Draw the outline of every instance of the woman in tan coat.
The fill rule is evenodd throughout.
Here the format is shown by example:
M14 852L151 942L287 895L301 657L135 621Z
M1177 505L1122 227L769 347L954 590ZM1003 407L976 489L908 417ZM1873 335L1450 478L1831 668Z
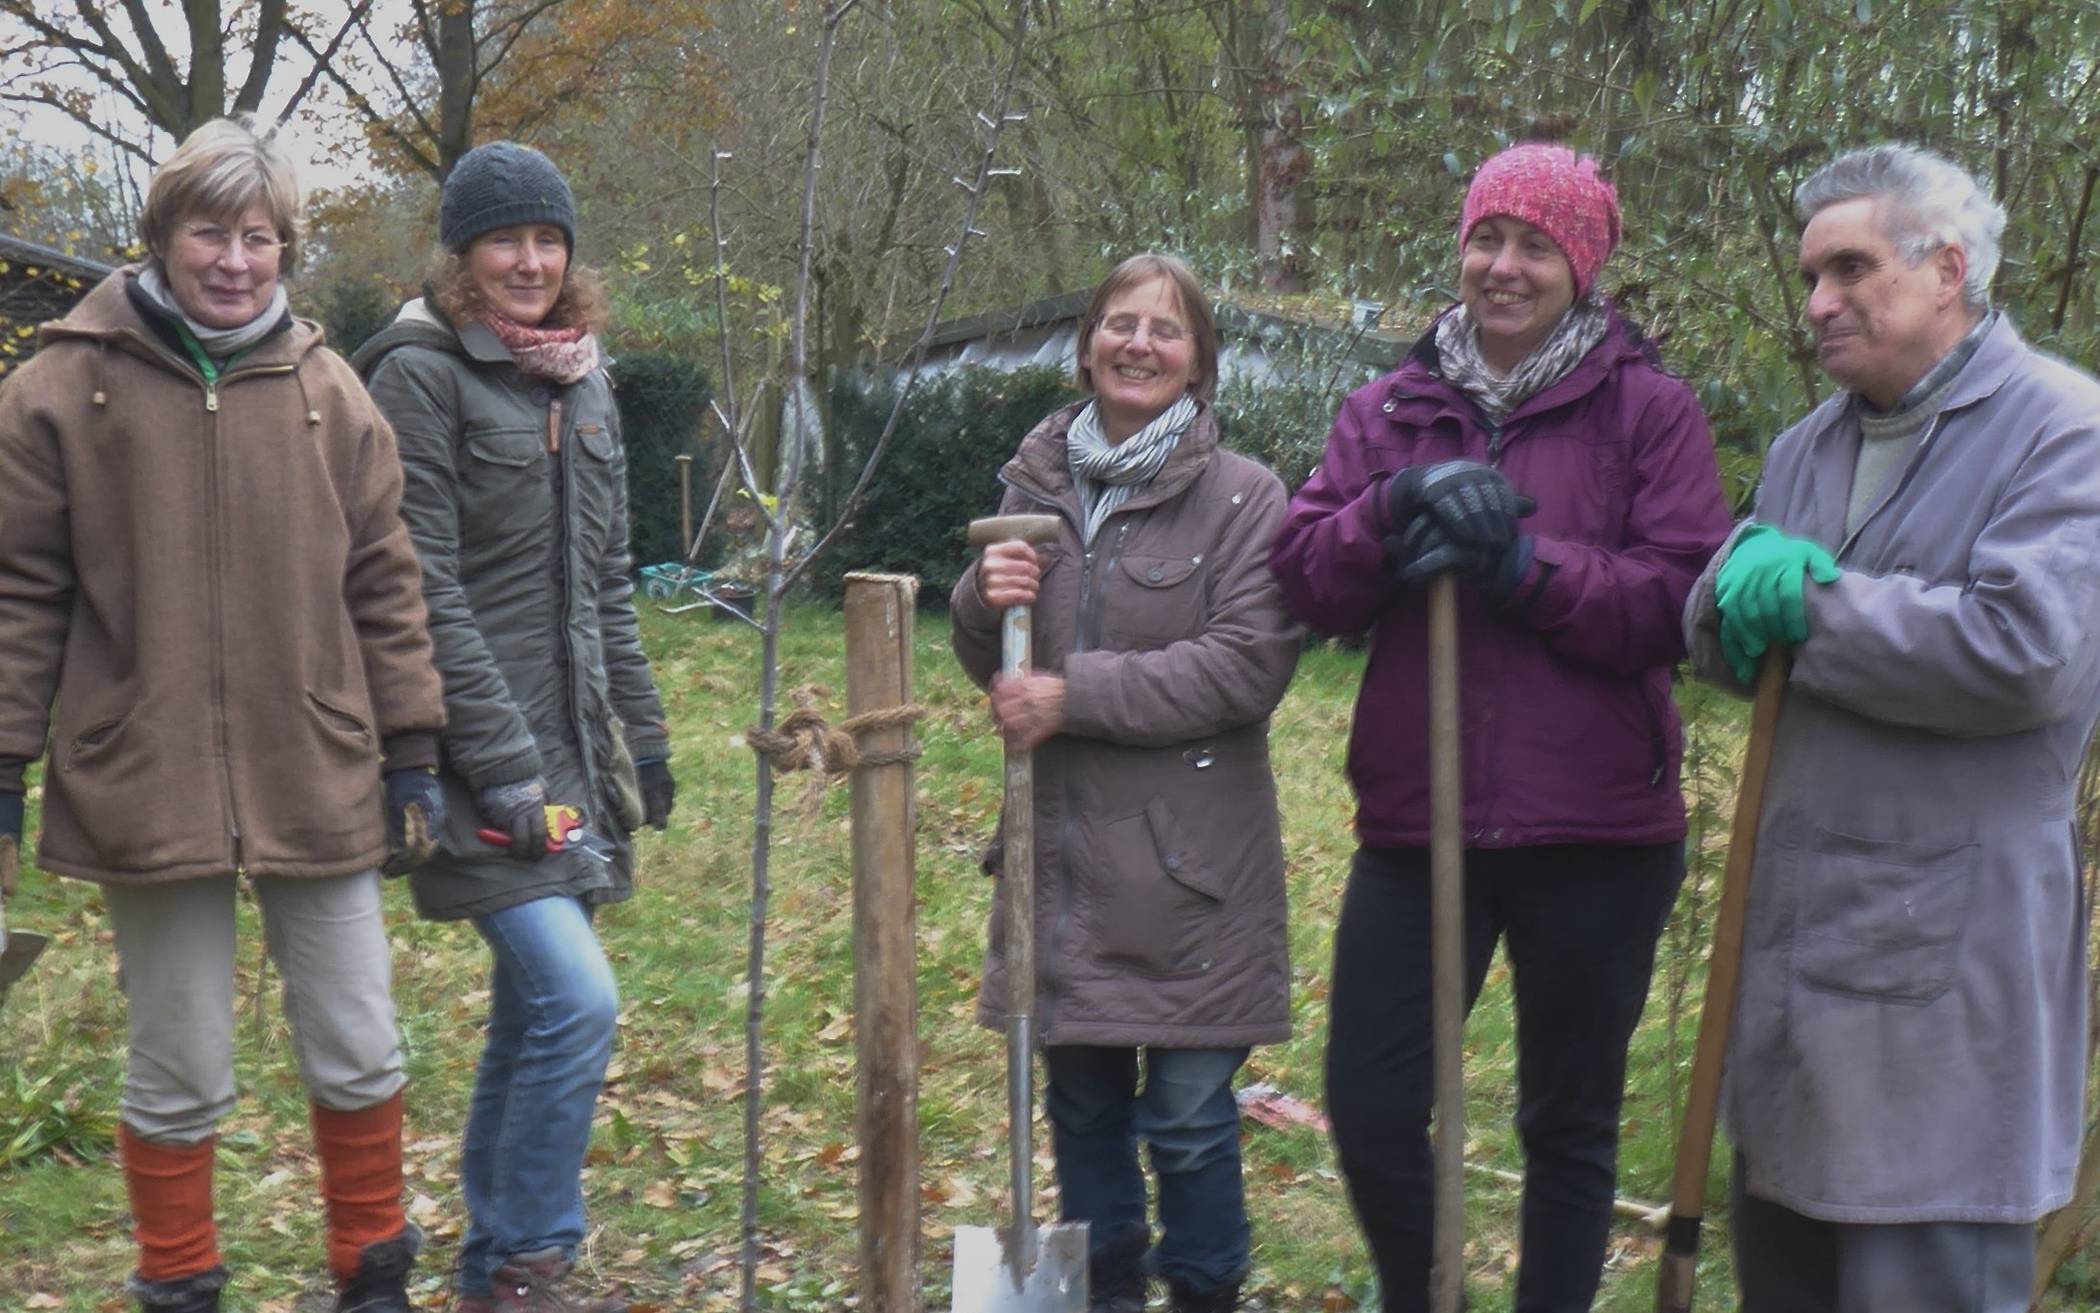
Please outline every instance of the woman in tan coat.
M954 648L971 677L990 689L993 716L1012 746L1035 751L1037 1011L1063 1218L1089 1223L1093 1310L1132 1313L1144 1306L1147 1270L1164 1277L1181 1313L1233 1309L1250 1259L1231 1078L1254 1045L1289 1035L1284 865L1266 740L1269 716L1292 675L1299 641L1265 561L1285 508L1284 488L1270 470L1221 448L1210 402L1217 374L1217 340L1202 288L1178 259L1144 254L1122 262L1098 289L1080 330L1077 378L1092 398L1048 415L1002 471L1002 513L1056 513L1065 524L1057 543L996 545L958 582L951 600ZM1001 610L1033 605L1036 674L996 682ZM993 936L979 1020L1003 1024L1003 945ZM1136 1141L1147 1140L1159 1193L1160 1244L1152 1253Z
M319 328L288 313L282 278L297 262L300 194L282 147L227 119L199 127L152 179L140 225L150 258L114 273L42 336L41 350L0 391L0 888L22 833L25 770L49 750L37 860L45 870L102 884L127 996L130 1047L118 1139L140 1256L131 1288L147 1313L216 1313L224 1283L211 1200L216 1125L233 1105L235 885L245 875L278 966L300 1074L309 1091L339 1313L407 1313L406 1276L420 1238L401 1210L402 1059L394 1022L378 868L412 865L443 818L434 767L443 713L415 557L398 512L402 481L391 432L345 363L322 345Z

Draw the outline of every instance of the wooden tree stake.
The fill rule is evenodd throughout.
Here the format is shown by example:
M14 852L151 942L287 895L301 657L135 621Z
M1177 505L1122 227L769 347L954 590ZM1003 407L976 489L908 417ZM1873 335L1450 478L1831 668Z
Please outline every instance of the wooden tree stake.
M921 1308L915 944L914 767L907 762L857 767L851 780L851 838L854 893L855 1017L857 1056L856 1130L860 1153L859 1213L860 1309L873 1313L918 1313ZM917 579L911 576L849 572L844 597L848 714L853 717L913 703L912 657ZM868 731L860 745L865 751L906 747L912 732L908 726Z

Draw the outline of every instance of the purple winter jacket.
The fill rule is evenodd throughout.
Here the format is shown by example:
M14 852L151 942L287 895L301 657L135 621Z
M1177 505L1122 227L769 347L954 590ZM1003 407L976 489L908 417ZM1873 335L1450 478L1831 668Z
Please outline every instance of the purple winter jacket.
M1430 836L1425 594L1399 588L1387 569L1384 476L1405 467L1461 458L1497 464L1539 507L1520 527L1535 539L1535 561L1505 607L1488 602L1469 581L1460 583L1461 719L1466 843L1473 848L1565 843L1656 843L1683 838L1686 820L1679 785L1682 727L1668 687L1684 651L1680 619L1690 587L1731 526L1706 419L1688 386L1663 371L1653 346L1614 312L1605 337L1567 376L1520 405L1497 432L1440 369L1432 327L1396 371L1353 392L1336 418L1320 467L1293 499L1271 562L1293 614L1323 633L1371 632L1370 655L1353 722L1347 767L1358 798L1357 835L1366 846L1424 846Z

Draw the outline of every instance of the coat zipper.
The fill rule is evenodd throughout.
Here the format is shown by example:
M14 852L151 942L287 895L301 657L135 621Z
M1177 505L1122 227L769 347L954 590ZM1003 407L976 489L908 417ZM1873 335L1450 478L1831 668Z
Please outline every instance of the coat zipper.
M245 875L243 844L236 801L226 707L226 682L224 666L224 618L222 576L224 554L222 520L223 509L222 444L217 419L218 405L215 383L206 380L204 387L207 414L207 448L210 488L206 519L209 563L208 578L212 680L212 712L225 798L225 819L232 845L234 873Z

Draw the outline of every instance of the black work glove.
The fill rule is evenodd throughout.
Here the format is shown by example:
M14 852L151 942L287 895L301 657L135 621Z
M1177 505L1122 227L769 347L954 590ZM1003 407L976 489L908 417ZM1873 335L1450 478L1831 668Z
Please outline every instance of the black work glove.
M645 824L659 831L667 830L669 817L674 807L676 788L675 780L665 758L645 758L635 761L636 772L643 803Z
M1457 572L1473 578L1487 597L1498 604L1509 601L1534 559L1533 544L1529 535L1517 535L1503 548L1473 546L1453 538L1433 515L1421 515L1400 534L1386 539L1386 546L1399 582L1410 587L1421 587L1439 575Z
M1404 535L1409 526L1426 513L1436 521L1449 539L1464 546L1502 550L1516 538L1516 521L1537 509L1532 499L1518 492L1499 469L1465 459L1403 469L1389 477L1386 488L1388 521L1396 534Z
M547 853L548 840L545 808L547 796L545 779L537 775L524 780L491 786L475 791L476 804L487 829L507 834L509 855L522 860L537 860Z
M23 836L25 801L24 793L0 791L0 900L12 894L16 886L20 844Z
M386 772L383 780L389 852L381 869L386 876L403 875L432 858L446 821L446 803L436 772L426 767L406 767Z

